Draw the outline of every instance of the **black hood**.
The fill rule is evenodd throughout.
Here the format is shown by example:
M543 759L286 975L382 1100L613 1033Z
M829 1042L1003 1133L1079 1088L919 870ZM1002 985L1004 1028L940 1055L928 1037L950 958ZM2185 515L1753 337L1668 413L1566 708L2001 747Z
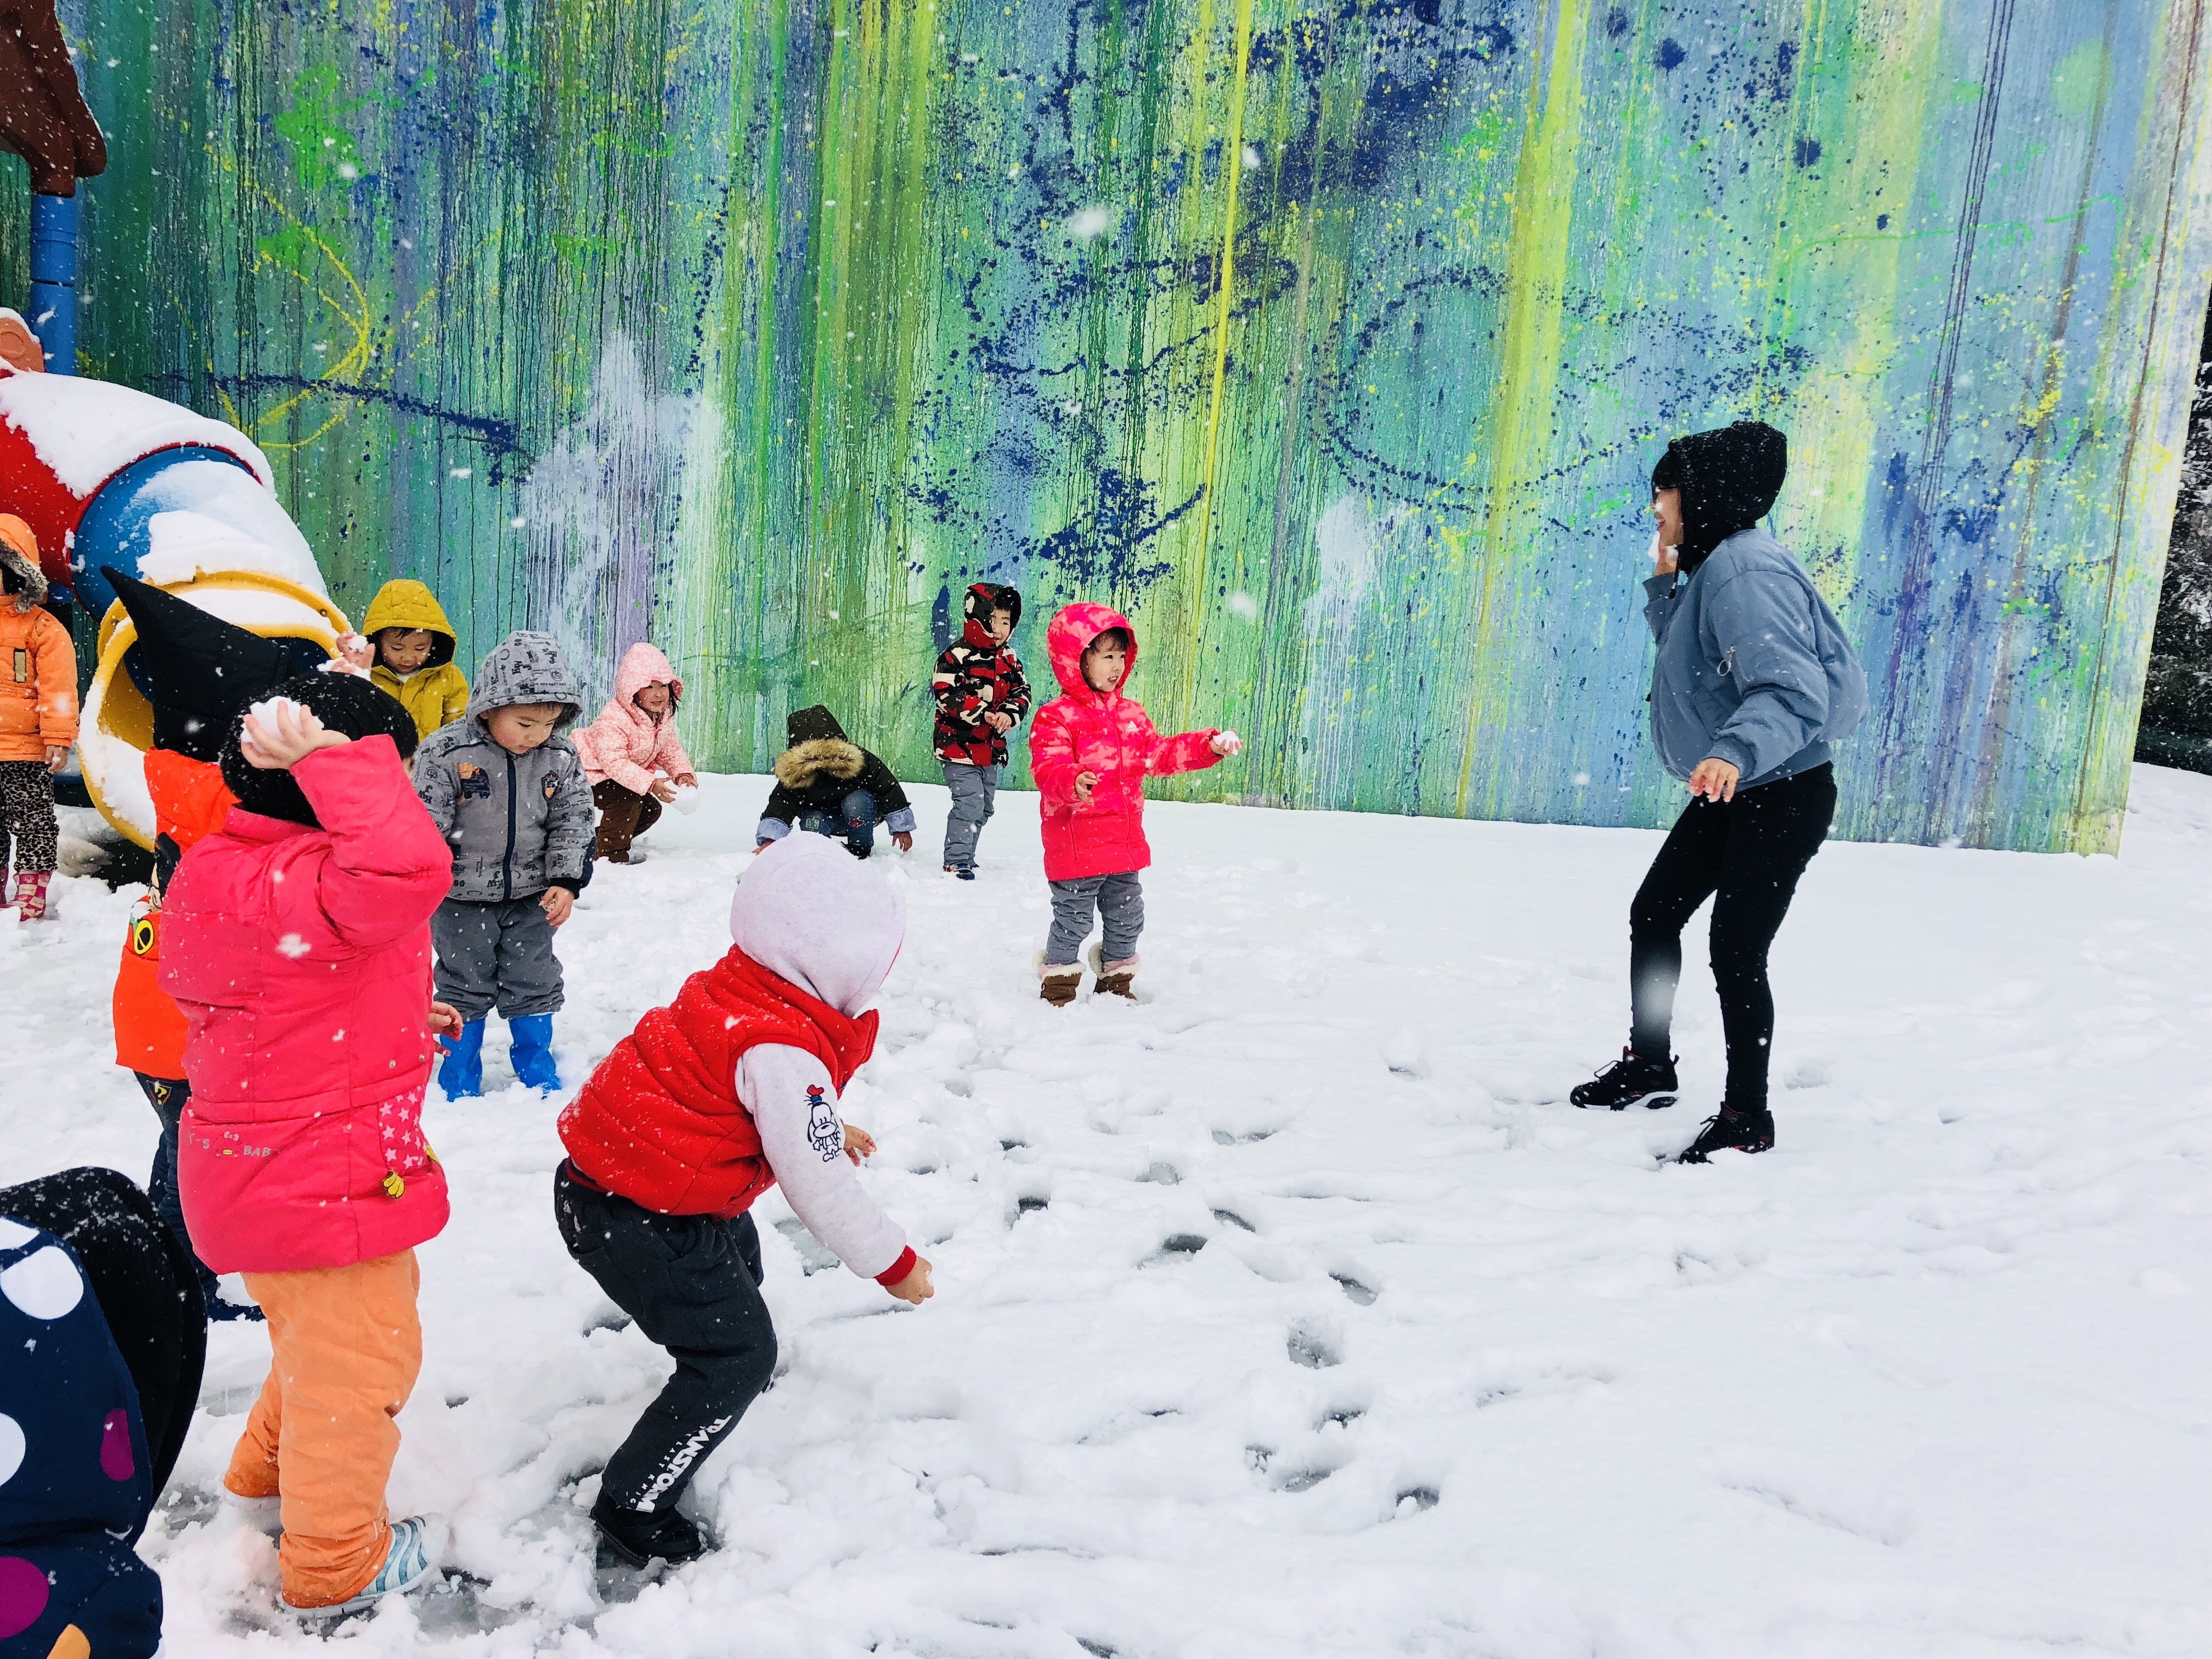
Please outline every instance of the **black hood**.
M847 741L847 734L825 706L816 705L789 714L787 723L788 746L794 747L807 742L825 739Z
M1678 566L1685 574L1694 571L1722 541L1765 519L1778 496L1787 474L1787 440L1780 431L1760 422L1740 421L1729 426L1674 439L1652 472L1653 493L1671 489L1680 490L1684 528Z
M126 669L154 710L153 746L204 762L216 761L238 711L299 674L301 666L282 641L262 637L112 567L101 568L134 624L138 641L126 657Z
M963 600L963 616L968 620L977 622L988 630L989 616L994 611L1004 609L1009 612L1012 625L1018 628L1021 618L1022 602L1019 592L1012 586L988 582L975 582L967 589Z
M392 738L403 761L413 756L418 742L414 719L402 705L365 677L348 672L318 672L296 676L270 690L267 696L283 696L311 709L325 727L358 739L381 734ZM220 763L224 781L244 810L276 819L319 827L311 805L289 770L253 768L242 753L241 737L249 704L237 710L227 730Z

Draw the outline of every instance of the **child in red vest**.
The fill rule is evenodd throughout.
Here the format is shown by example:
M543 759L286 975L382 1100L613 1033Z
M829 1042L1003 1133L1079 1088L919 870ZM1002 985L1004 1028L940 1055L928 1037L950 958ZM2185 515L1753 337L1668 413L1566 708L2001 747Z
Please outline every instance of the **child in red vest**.
M931 1269L859 1184L853 1165L874 1150L866 1133L840 1122L836 1102L874 1048L878 1017L867 1011L902 944L904 921L896 895L826 837L796 834L764 848L742 880L731 909L733 946L714 967L690 976L671 1005L649 1012L592 1075L559 1120L568 1158L555 1176L556 1216L568 1251L649 1338L674 1354L678 1370L608 1462L592 1516L611 1551L633 1564L690 1561L707 1549L696 1527L676 1510L699 1463L718 1446L772 1375L776 1354L751 1204L779 1182L797 1217L856 1274L874 1279L897 1299L915 1305L932 1296Z
M334 1614L424 1582L435 1565L442 1529L422 1517L388 1522L384 1489L400 1438L395 1422L420 1370L416 1246L441 1232L448 1217L446 1182L420 1125L436 1032L458 1033L459 1015L432 1000L429 921L452 881L453 853L413 791L404 762L416 746L416 726L403 707L362 677L311 672L242 713L222 753L222 778L240 804L183 858L165 896L162 981L189 1023L185 1059L192 1089L180 1126L178 1177L192 1244L216 1272L240 1271L268 1322L272 1366L222 1481L230 1497L251 1507L278 1503L283 1529L278 1553L283 1605L296 1612Z
M1053 922L1038 970L1042 1000L1060 1007L1074 1001L1082 978L1080 951L1097 913L1103 921L1103 944L1092 955L1097 992L1133 998L1137 942L1145 918L1139 872L1152 862L1142 821L1146 777L1203 769L1241 751L1242 739L1233 732L1208 729L1163 738L1139 702L1121 694L1137 659L1133 629L1125 617L1101 605L1080 603L1062 609L1047 629L1048 653L1064 694L1039 709L1030 739L1033 775L1040 791L1045 872L1051 889Z

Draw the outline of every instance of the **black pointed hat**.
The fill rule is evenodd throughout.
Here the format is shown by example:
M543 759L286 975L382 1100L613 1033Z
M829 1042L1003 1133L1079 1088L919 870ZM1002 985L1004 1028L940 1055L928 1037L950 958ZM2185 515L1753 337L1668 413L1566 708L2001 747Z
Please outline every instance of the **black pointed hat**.
M101 568L135 625L138 640L125 665L154 709L154 746L205 762L217 760L236 712L297 675L300 667L283 641L263 637L110 566Z

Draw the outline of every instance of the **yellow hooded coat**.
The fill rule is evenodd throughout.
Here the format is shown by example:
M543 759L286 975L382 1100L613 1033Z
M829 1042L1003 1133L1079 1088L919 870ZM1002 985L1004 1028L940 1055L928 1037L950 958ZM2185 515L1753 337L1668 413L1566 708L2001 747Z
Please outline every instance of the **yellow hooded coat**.
M423 667L403 679L379 659L371 670L372 682L401 703L415 721L419 737L425 738L464 714L471 691L464 673L453 662L457 642L453 629L435 597L424 584L410 579L387 581L374 596L362 629L373 642L385 628L428 631L434 636L430 656Z

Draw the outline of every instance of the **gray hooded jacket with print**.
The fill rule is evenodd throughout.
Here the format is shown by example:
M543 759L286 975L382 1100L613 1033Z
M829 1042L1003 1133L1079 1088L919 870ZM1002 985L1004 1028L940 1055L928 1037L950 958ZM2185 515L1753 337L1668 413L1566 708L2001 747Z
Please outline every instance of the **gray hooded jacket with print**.
M577 752L565 735L582 711L581 691L555 639L542 632L510 633L483 661L464 717L424 739L412 765L417 793L455 852L451 900L485 902L532 896L555 885L580 893L590 878L597 810ZM493 739L484 718L496 709L526 702L563 705L555 735L538 749L514 756Z
M1669 774L1686 781L1701 761L1714 757L1735 765L1747 789L1809 770L1831 759L1830 744L1851 732L1868 711L1868 687L1856 651L1806 571L1772 535L1756 526L1728 537L1687 579L1669 574L1646 579L1646 617L1657 645L1650 696L1651 729L1660 759Z

